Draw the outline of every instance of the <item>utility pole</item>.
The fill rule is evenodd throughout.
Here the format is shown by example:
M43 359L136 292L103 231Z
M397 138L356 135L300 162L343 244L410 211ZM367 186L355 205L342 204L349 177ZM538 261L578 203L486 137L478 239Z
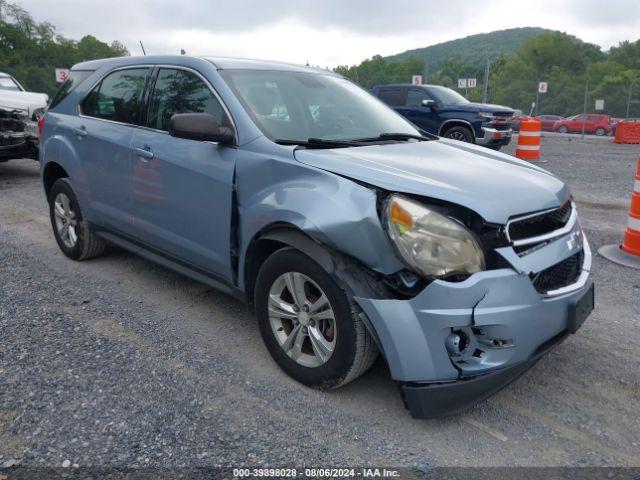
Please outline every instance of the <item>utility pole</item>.
M428 60L425 60L424 72L423 77L423 84L428 84L428 79L429 71L428 64Z
M468 98L468 80L469 76L467 72L465 75L465 98Z
M630 106L632 97L632 93L633 81L629 86L629 91L625 118L627 119L629 118L630 110Z
M490 61L487 57L485 68L485 70L483 88L483 98L482 103L487 103L488 97L488 85L489 77Z
M587 104L588 98L588 92L589 78L587 78L585 86L584 102L583 109L583 115L586 115ZM584 117L582 120L582 137L584 140L585 130L585 125L586 121Z

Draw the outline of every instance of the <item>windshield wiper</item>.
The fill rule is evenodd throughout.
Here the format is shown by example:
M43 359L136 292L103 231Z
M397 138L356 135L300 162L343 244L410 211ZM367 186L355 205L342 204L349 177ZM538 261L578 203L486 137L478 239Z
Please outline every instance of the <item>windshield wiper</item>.
M301 140L276 139L275 142L282 145L296 145L308 148L338 148L360 146L364 146L376 142L398 140L398 141L414 139L422 141L426 141L438 138L427 133L427 136L405 133L382 133L376 137L355 139L351 140L342 140L324 139L313 137L309 138L305 141Z
M274 142L283 145L296 145L311 148L337 148L358 146L362 146L363 142L359 141L345 140L328 140L312 137L305 141L301 140L277 139Z
M401 133L389 132L391 133L383 133L371 140L405 140L414 139L422 141L426 141L431 140L438 137L434 137L429 134L426 134L430 136L419 135L415 134Z

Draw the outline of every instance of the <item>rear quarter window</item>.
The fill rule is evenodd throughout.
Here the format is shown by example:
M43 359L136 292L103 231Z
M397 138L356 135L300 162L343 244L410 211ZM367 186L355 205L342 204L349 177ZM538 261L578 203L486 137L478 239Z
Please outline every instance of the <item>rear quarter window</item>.
M72 70L69 75L68 79L64 82L58 91L54 96L51 101L49 107L51 109L58 105L65 98L85 79L93 72L85 70Z

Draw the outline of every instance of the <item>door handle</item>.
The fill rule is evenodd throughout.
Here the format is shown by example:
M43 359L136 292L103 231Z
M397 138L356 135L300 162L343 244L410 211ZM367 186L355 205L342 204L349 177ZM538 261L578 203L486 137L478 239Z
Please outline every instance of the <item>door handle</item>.
M154 157L154 154L148 146L143 146L145 147L136 147L135 150L136 154L144 161L148 161Z
M79 137L86 137L88 133L85 126L83 125L78 128L74 128L73 130L75 134Z

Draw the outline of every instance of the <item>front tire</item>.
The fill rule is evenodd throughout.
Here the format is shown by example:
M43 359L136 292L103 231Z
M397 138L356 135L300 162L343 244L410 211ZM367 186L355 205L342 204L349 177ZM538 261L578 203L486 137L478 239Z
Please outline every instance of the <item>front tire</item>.
M256 280L255 303L260 331L266 346L275 362L290 376L301 383L319 389L337 388L355 379L368 370L377 356L378 350L362 319L363 314L351 297L339 287L335 281L323 268L301 252L291 248L284 248L271 255L263 265Z
M599 127L595 130L595 134L598 136L604 136L606 132L604 128L600 127Z
M69 258L80 261L99 256L105 251L105 243L91 231L89 225L84 219L76 196L68 178L61 178L56 181L51 188L48 199L49 203L50 216L55 238L61 251Z
M566 126L562 125L557 130L557 132L564 134L566 134L568 132L568 128Z
M449 129L444 132L443 137L446 138L452 139L469 143L473 143L474 141L472 132L468 128L460 126L456 126Z

